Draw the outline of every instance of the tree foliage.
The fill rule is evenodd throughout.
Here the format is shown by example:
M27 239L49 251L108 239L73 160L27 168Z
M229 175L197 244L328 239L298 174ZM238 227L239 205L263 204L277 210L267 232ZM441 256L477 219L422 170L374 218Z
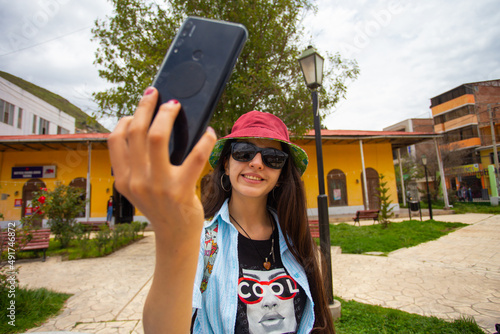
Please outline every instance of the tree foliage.
M107 114L119 117L132 114L143 91L150 85L179 26L188 15L238 22L246 26L249 32L249 38L222 96L211 124L221 136L229 133L234 122L243 113L253 110L268 111L280 117L294 133L301 134L313 127L310 93L305 86L297 59L305 46L302 42L303 30L300 25L301 18L307 13L316 11L310 0L257 0L235 1L213 0L200 1L190 0L165 0L161 5L159 0L152 3L138 0L110 0L114 7L113 16L97 21L93 30L94 37L99 43L95 63L100 67L99 74L115 86L102 92L95 92L94 97L101 109L99 117ZM357 77L359 70L355 61L343 59L339 54L326 53L325 82L320 92L323 117L328 115L338 101L344 97L347 89L346 82Z

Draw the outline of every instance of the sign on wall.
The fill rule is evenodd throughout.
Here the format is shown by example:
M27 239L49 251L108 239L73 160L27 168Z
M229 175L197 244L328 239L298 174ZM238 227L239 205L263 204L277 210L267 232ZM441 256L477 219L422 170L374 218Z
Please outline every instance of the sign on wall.
M12 167L12 172L11 179L20 179L43 178L56 178L56 165L47 165L45 166L39 166L17 167Z

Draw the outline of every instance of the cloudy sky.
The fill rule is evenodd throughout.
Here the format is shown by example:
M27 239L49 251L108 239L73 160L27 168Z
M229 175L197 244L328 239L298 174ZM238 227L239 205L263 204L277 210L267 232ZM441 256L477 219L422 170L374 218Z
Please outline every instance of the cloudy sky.
M347 129L378 130L407 118L430 117L430 98L468 82L500 79L500 2L496 0L385 1L381 0L318 0L318 14L305 17L303 23L307 28L306 40L316 46L320 52L340 52L343 57L357 59L361 72L359 78L348 84L347 99L341 102L325 122L328 129ZM14 74L63 96L87 112L96 107L91 100L91 93L109 87L108 83L98 77L97 68L93 65L96 43L90 41L93 21L111 14L111 6L105 0L0 0L0 70ZM114 121L102 120L103 124L111 130L114 126Z

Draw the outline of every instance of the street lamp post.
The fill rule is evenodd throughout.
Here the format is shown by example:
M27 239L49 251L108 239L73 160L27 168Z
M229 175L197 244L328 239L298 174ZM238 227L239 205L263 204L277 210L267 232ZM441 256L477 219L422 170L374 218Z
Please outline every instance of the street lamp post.
M328 200L325 189L322 146L320 118L318 112L318 96L317 89L322 86L323 70L323 66L324 60L311 45L302 54L299 58L299 62L302 70L307 87L311 90L312 98L314 120L315 136L317 159L319 194L317 198L318 206L319 229L320 235L320 249L327 263L325 288L328 296L328 300L330 304L334 303L333 297L332 274L331 251L328 206Z
M427 166L427 158L425 154L424 153L421 157L423 166L424 166L426 182L427 192L427 198L428 202L429 214L431 220L433 219L432 208L431 198L430 195L428 178L427 169L426 164Z

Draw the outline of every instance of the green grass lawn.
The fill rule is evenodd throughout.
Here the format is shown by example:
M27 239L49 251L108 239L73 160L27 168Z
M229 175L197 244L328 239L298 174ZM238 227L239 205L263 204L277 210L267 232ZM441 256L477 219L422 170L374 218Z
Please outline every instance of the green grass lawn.
M437 239L457 229L468 225L460 223L449 223L431 220L423 221L412 220L398 223L391 223L387 229L383 229L379 224L362 226L355 226L344 223L336 225L330 225L331 246L341 246L343 253L361 254L368 252L382 252L386 254L395 250L406 247L411 247L429 241Z
M65 302L71 295L62 293L58 293L50 291L44 288L38 289L31 289L17 288L15 292L15 298L10 298L7 293L0 293L0 315L2 319L0 322L0 333L22 333L31 328L39 326L45 322L49 318L59 313ZM15 300L15 309L14 314L16 322L9 324L12 319L7 317L10 313L7 309L10 305L11 300Z
M423 334L434 333L447 334L472 333L485 334L472 318L466 319L461 319L450 322L434 317L428 317L409 313L398 310L364 304L354 301L344 301L339 298L335 298L341 301L342 305L341 310L341 317L335 322L336 334L353 334L364 333L369 334L392 333L402 333Z
M485 203L481 202L475 203L461 202L457 202L453 204L453 209L457 214L470 213L479 213L496 214L500 214L500 206L491 206L490 203Z
M500 214L500 206L491 206L489 202L457 202L452 203L452 209L456 214L473 213L499 214ZM444 202L440 201L433 201L432 204L433 209L444 209ZM427 209L428 205L426 200L420 202L421 209ZM403 206L401 203L400 206L402 208L406 208L409 206Z

